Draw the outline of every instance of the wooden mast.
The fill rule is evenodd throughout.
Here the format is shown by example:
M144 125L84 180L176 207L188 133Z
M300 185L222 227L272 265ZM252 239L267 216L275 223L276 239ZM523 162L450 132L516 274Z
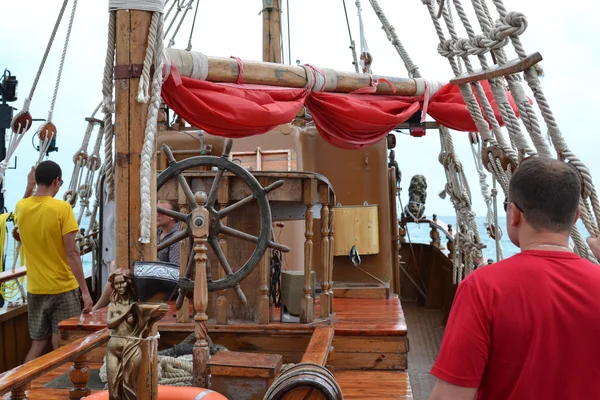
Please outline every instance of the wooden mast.
M148 108L148 104L139 104L137 100L139 77L125 77L116 73L115 82L116 92L115 143L115 187L116 265L121 268L132 268L135 260L155 261L157 256L156 251L156 214L155 187L152 191L151 239L149 244L143 244L139 241L140 233L140 210L141 206L140 185L140 156L143 143ZM116 10L116 71L122 70L122 66L141 65L144 61L152 12L133 10ZM150 181L155 185L156 168L153 160L153 176Z
M281 15L280 0L263 0L263 9L262 13L263 17L263 62L281 63L281 23L280 19Z
M141 205L140 184L141 152L144 141L148 104L140 104L137 100L139 76L136 72L141 70L147 48L152 12L131 9L116 11L116 50L115 83L116 90L115 145L115 222L116 226L115 255L116 266L120 268L133 268L134 261L139 260L153 261L157 260L156 245L156 168L153 151L151 181L151 228L150 243L144 245L139 241L140 233L140 215ZM156 400L158 387L157 364L157 341L143 341L141 345L142 357L137 386L137 399L142 400ZM155 325L149 335L156 335Z

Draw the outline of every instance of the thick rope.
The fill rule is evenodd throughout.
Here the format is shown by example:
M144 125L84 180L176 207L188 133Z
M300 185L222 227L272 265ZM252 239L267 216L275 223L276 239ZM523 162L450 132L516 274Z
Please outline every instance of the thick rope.
M376 0L369 0L370 3L376 14L379 18L382 24L382 28L386 34L388 39L395 48L403 61L408 72L409 78L420 78L421 76L419 69L413 62L410 56L399 39L395 31L395 29L388 20L385 14Z
M162 72L163 64L163 22L162 13L155 12L152 18L158 20L154 34L149 37L148 46L148 51L153 51L154 57L154 75L152 83L152 87L151 102L149 106L146 125L144 142L141 153L140 184L141 208L140 217L140 242L145 244L150 243L152 206L151 198L152 178L152 159L155 149L155 143L157 131L157 119L161 101Z
M106 55L102 90L103 98L104 126L104 144L105 150L104 157L104 161L106 177L106 182L109 199L114 200L115 191L113 153L113 137L114 133L113 128L113 68L115 60L116 17L116 12L114 11L109 13L108 35L107 51Z

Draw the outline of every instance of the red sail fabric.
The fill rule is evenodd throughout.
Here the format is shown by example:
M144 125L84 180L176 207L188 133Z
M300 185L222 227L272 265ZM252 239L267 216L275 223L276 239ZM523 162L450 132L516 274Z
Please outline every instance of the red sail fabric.
M436 120L439 124L455 130L467 132L477 132L478 130L470 114L462 96L459 87L450 84L446 84L431 97L427 111L430 116ZM504 124L499 109L494 99L491 87L487 81L481 81L481 85L492 107L496 119L502 127ZM519 112L510 92L506 93L509 102L517 117L519 117ZM478 99L483 116L487 120L483 111L480 100ZM489 127L491 125L488 120Z
M407 120L420 109L419 97L409 97L387 96L364 94L349 94L318 92L312 92L306 100L307 107L321 136L328 142L337 147L349 149L357 149L374 144L383 138L399 124Z
M317 92L312 92L306 100L306 104L322 137L334 146L349 149L359 149L376 143L382 139L399 124L405 122L418 110L423 108L424 97L420 96L387 96L364 94L348 94ZM468 132L479 131L472 119L458 87L450 84L446 84L432 96L428 103L427 113L439 123L451 129ZM494 100L490 85L486 80L482 85L487 97L491 104L496 118L502 127L503 123L500 112ZM507 94L510 103L518 118L517 108L511 96Z
M266 133L279 125L291 122L303 106L308 90L252 85L245 85L215 83L183 77L180 77L172 66L168 79L163 83L162 96L166 104L187 122L212 134L232 138L239 138Z
M173 66L170 75L163 84L162 97L169 107L189 123L212 134L233 138L240 138L265 133L282 124L291 122L305 103L313 118L320 135L331 144L340 148L357 149L377 143L399 124L404 122L425 105L423 96L386 96L357 93L344 94L340 93L310 92L306 89L297 89L241 84L214 83L179 76ZM447 83L427 101L427 113L439 123L452 129L467 132L477 131L458 87ZM503 125L501 115L495 103L489 83L485 81L482 85L499 123ZM507 93L511 105L518 117L517 109L511 96Z

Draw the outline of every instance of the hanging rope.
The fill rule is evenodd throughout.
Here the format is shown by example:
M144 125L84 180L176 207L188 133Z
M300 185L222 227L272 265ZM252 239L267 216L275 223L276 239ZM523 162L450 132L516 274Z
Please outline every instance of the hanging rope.
M102 106L104 114L104 122L103 126L104 132L104 146L105 150L104 157L104 162L106 177L107 192L110 200L114 200L115 190L114 174L113 151L113 138L114 134L113 127L113 114L114 110L113 103L113 68L115 60L116 16L116 11L109 12L108 37L107 49L103 79L103 88L102 86L103 101Z
M163 66L163 23L162 12L153 12L148 42L147 56L151 51L153 55L154 74L152 82L152 86L151 101L148 110L144 142L141 153L140 184L141 207L140 232L140 242L145 244L150 243L152 206L151 200L152 174L152 159L155 147L155 143L157 130L157 119L161 101L162 72Z
M193 0L189 0L189 2L184 6L185 8L182 16L173 34L170 39L167 47L170 48L175 44L175 38L185 19L187 14L192 7ZM161 19L161 25L163 22L162 17ZM165 33L165 39L167 33ZM179 14L179 9L178 12ZM169 28L171 27L170 25Z
M368 47L364 30L364 26L362 16L362 10L360 0L356 0L355 4L357 8L358 17L359 21L360 35L360 64L362 67L362 72L370 74L372 73L371 67L373 59Z
M352 53L353 59L353 64L355 68L355 72L359 74L359 64L357 56L355 42L352 37L351 29L348 17L347 9L345 0L342 0L345 15L348 31L350 42L350 48Z
M382 28L386 34L388 39L396 49L404 63L410 78L420 78L421 76L419 69L413 62L410 56L399 39L394 28L389 21L376 0L369 0L370 4L383 25Z
M197 0L196 5L196 10L195 8L194 16L192 24L190 31L190 34L188 40L188 45L186 48L187 51L191 51L192 49L192 39L196 21L198 11L199 7L199 0Z

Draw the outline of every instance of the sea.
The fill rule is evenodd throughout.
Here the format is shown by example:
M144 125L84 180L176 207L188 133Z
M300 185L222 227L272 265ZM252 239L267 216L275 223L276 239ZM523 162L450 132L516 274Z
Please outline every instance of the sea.
M407 241L414 243L430 243L430 228L428 224L420 224L410 223L407 227ZM489 259L496 261L496 241L488 236L485 229L485 217L476 217L477 222L482 240L486 246L483 250L483 255L486 260ZM12 269L15 244L11 234L12 228L12 224L8 222L7 226L8 230L4 266L4 270ZM519 249L510 242L507 234L503 234L500 243L503 257L507 258L519 252ZM90 253L82 257L82 262L84 273L86 277L90 276L92 271L92 258ZM438 221L446 223L456 227L456 216L438 216ZM499 217L499 225L504 232L506 231L506 217ZM581 221L578 221L578 226L584 238L589 236ZM84 216L80 227L86 227L89 222ZM442 244L445 248L446 244L445 237L442 236Z

